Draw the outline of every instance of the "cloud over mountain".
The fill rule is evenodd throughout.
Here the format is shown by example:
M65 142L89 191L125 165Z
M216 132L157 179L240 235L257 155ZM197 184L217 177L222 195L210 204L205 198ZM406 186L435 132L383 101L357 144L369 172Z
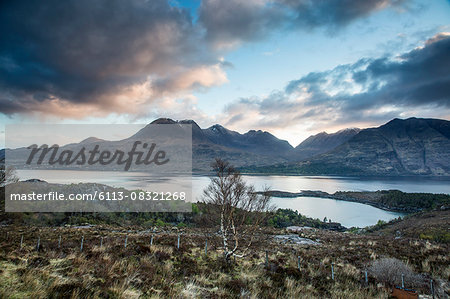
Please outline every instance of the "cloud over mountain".
M243 98L227 107L224 113L228 120L226 125L239 126L249 121L266 129L286 127L293 123L311 123L318 127L322 124L338 123L350 125L356 122L371 121L384 121L395 117L402 116L404 112L419 110L424 114L429 109L435 111L440 111L448 116L450 105L450 55L450 33L441 33L430 38L421 46L399 56L389 56L378 58L363 58L351 64L340 65L330 70L319 72L312 72L296 80L289 82L283 90L275 91L266 97ZM252 117L243 117L248 114Z

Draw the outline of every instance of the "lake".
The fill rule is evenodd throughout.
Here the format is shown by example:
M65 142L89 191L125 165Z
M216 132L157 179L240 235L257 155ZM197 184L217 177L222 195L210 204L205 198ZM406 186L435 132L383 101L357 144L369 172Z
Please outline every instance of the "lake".
M315 176L245 175L244 179L249 183L255 185L257 190L261 190L265 185L274 190L297 192L304 190L319 190L331 193L338 191L372 191L394 189L409 192L450 193L450 179L420 178L372 178L350 177L333 177ZM193 177L179 176L153 178L146 173L132 172L112 172L57 170L18 170L17 173L21 180L36 178L42 179L50 183L78 183L95 182L117 187L123 187L129 189L140 189L149 190L150 186L156 181L175 186L192 184L194 202L201 198L202 190L209 184L209 177L200 175L193 175ZM308 197L301 197L297 198L273 198L273 204L280 208L289 208L297 211L306 216L321 219L326 217L347 227L362 227L375 224L380 220L388 221L403 215L399 213L386 211L367 205L324 198Z

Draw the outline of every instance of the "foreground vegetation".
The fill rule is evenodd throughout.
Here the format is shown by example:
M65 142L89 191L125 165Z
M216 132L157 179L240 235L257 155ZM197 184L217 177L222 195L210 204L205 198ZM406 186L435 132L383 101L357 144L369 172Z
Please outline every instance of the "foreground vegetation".
M219 236L213 231L202 228L159 227L156 231L138 226L110 226L104 225L90 226L36 227L7 225L0 228L0 297L5 298L235 298L388 298L391 284L398 284L398 279L391 282L382 281L371 269L374 262L387 257L401 261L412 273L405 282L407 288L414 288L422 294L430 294L429 280L433 278L438 298L445 298L450 276L449 261L450 244L432 240L422 239L413 232L407 222L400 221L362 234L307 228L294 232L297 236L316 241L317 245L302 245L278 240L275 236L282 234L293 234L282 229L267 228L260 232L262 237L250 247L250 254L243 258L232 259L230 263L225 263ZM428 229L432 230L438 227L436 222L425 225L426 218L441 219L440 227L448 227L449 211L437 211L432 215L423 215L416 219L412 216L405 221L418 221ZM335 281L331 276L331 263L334 263ZM364 272L369 269L367 286L364 280ZM177 238L181 232L180 247L177 249ZM403 226L404 234L399 236L397 232ZM205 255L206 238L208 239L207 250ZM266 250L269 258L266 265ZM297 265L300 256L300 271ZM62 241L59 247L59 235Z
M225 176L221 176L208 187L210 202L194 204L190 213L0 213L0 298L247 298L388 298L393 287L403 282L406 288L415 289L418 293L430 295L433 289L435 298L447 298L450 291L449 240L450 210L440 203L437 209L407 216L387 223L381 222L369 228L346 230L338 224L308 218L291 210L281 209L274 211L269 207L267 193L259 194L241 180L239 173L231 172ZM394 194L401 204L403 195ZM386 200L384 192L376 200Z

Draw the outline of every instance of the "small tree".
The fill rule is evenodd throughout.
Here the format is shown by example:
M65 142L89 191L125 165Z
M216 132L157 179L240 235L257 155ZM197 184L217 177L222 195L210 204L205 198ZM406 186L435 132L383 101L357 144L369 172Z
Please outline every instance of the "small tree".
M246 255L256 236L260 226L265 220L269 213L272 209L270 205L270 197L267 188L262 192L255 192L254 187L246 184L241 175L236 169L227 162L220 159L216 159L212 166L216 176L211 178L211 182L204 191L204 201L207 205L208 218L215 224L219 226L219 232L222 240L225 260L229 261L232 256L242 257Z
M19 179L14 168L10 166L7 167L6 168L4 163L1 163L0 166L0 187L3 187L8 184L11 183L17 182Z

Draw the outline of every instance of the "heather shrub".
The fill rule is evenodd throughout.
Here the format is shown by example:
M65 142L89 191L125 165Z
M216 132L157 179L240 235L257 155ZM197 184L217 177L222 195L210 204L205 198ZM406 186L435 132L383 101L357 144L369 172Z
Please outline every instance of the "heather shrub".
M400 260L395 258L382 258L380 259L374 260L368 270L371 275L378 281L390 286L394 286L395 285L400 286L402 281L402 273L403 275L404 283L406 288L410 288L421 287L423 284L423 277L412 270L411 267Z

